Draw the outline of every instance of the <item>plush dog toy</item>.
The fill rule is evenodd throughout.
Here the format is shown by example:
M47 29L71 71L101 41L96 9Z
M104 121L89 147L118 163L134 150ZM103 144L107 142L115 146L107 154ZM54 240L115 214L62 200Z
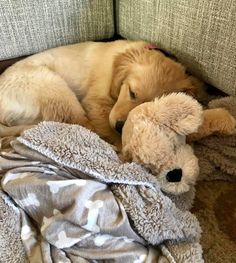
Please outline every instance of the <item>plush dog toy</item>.
M145 103L138 106L130 112L127 120L123 128L122 137L122 152L123 158L127 161L133 161L141 164L151 171L150 172L158 177L162 190L168 193L179 194L189 191L191 185L194 185L199 172L198 160L193 151L192 147L186 143L186 136L197 131L202 122L203 112L201 105L191 97L182 93L174 93L169 95L158 98L154 101Z

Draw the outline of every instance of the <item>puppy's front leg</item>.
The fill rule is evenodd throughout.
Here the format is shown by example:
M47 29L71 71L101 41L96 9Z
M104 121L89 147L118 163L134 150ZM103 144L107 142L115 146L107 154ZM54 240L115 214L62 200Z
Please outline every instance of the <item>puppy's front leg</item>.
M231 135L236 133L236 121L235 119L226 109L222 108L217 108L213 109L208 109L203 111L203 122L196 133L191 134L187 137L187 141L190 142L199 140L212 134L214 134Z
M115 146L118 151L121 149L121 138L120 134L119 134L111 128L109 121L109 115L112 108L115 102L111 99L105 98L99 98L91 97L93 98L88 97L90 98L86 98L82 101L82 105L86 110L89 121L90 120L95 132L103 139L111 144Z

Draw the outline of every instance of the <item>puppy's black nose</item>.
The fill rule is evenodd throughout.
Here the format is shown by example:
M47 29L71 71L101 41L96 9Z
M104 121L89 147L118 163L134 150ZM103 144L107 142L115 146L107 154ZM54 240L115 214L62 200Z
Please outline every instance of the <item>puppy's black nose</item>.
M170 182L180 182L182 177L182 169L175 169L173 170L168 172L166 176L167 181Z
M121 134L122 133L122 129L124 125L124 121L117 121L115 127L116 131L120 133Z

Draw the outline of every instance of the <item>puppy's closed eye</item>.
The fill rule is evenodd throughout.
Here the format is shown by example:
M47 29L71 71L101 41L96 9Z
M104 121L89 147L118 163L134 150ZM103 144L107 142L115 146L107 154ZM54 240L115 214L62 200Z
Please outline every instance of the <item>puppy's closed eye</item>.
M136 96L135 92L132 91L130 87L129 90L130 98L134 100L134 98L135 100L137 96Z

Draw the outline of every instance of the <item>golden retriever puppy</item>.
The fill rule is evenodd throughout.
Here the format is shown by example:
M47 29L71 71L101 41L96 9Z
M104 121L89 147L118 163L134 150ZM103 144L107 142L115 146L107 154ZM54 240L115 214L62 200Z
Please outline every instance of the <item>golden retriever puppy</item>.
M173 92L185 92L196 96L201 90L201 84L186 73L184 66L170 59L160 52L151 48L149 44L143 41L133 41L119 40L106 43L92 42L87 42L55 48L29 57L18 62L6 70L0 77L0 123L4 125L0 126L0 137L17 135L24 130L41 121L46 120L78 124L82 125L93 130L104 139L115 145L120 145L120 133L130 110L142 103L153 100L157 96Z

